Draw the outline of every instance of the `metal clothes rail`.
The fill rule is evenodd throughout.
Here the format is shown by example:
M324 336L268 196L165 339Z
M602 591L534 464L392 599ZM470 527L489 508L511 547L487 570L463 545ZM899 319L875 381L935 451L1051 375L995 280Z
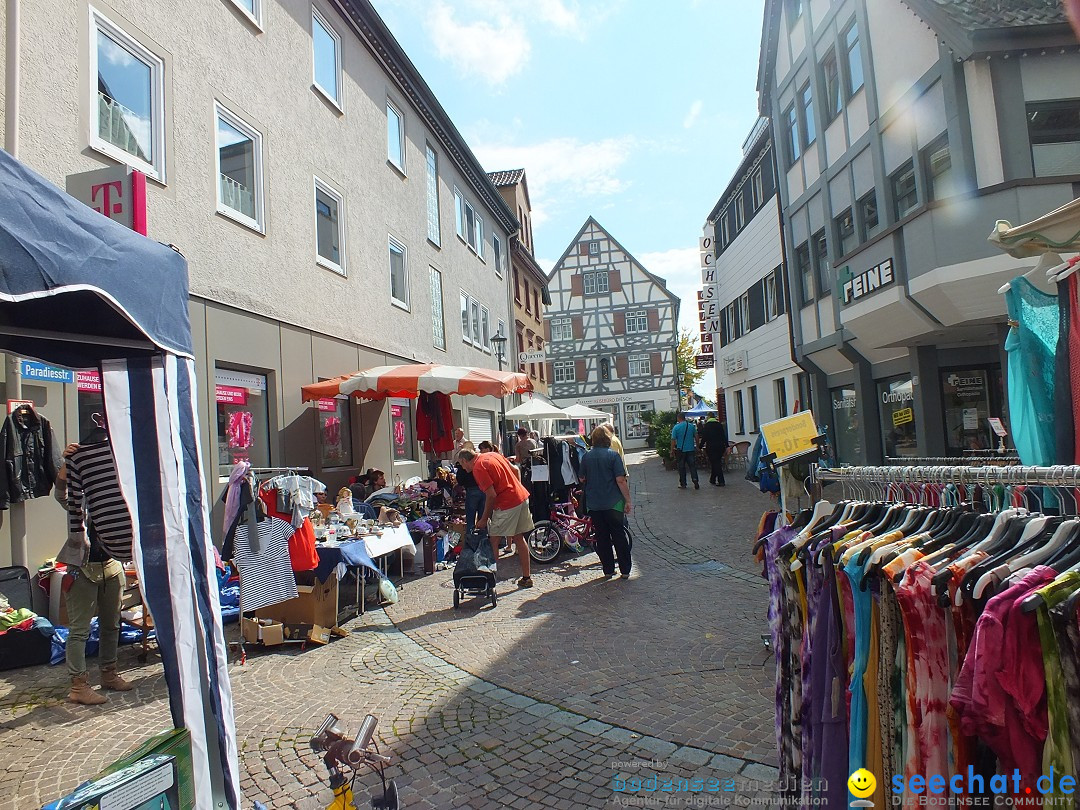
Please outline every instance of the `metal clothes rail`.
M885 457L885 464L889 466L934 465L964 466L995 465L1002 464L1017 465L1021 462L1019 456L1014 454L988 454L959 457Z
M1018 486L1023 485L1058 487L1080 487L1080 465L1062 465L1043 467L1018 465L1004 466L932 465L928 466L863 466L826 469L811 468L813 483L834 481L849 482L853 484L920 484L978 484L989 485L998 484Z

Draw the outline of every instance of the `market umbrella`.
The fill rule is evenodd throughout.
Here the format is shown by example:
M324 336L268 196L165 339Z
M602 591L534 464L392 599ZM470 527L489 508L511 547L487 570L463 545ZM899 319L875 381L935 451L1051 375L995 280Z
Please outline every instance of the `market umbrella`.
M683 412L687 416L695 417L704 416L710 413L716 412L716 408L708 406L705 402L700 402L690 409Z
M594 409L579 403L576 403L564 409L565 416L572 419L584 419L588 420L595 419L605 419L609 420L613 417L611 413Z
M1003 220L997 221L994 230L988 238L993 243L1012 256L1019 258L1035 257L1048 252L1060 253L1080 251L1080 199L1076 199L1037 219L1025 224L1014 226Z
M340 394L375 400L391 397L417 398L420 393L436 393L498 397L532 390L532 384L527 375L522 373L471 367L430 364L408 364L395 366L382 366L360 371L302 387L302 400L307 401L334 397Z
M506 416L515 419L564 419L569 417L568 412L547 401L534 397L506 412Z

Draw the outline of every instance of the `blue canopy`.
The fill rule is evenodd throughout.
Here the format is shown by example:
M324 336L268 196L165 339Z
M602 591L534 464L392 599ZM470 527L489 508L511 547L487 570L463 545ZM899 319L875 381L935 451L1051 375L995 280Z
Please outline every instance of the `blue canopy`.
M129 229L84 205L6 153L0 150L0 350L74 368L95 367L101 359L144 356L164 351L189 358L193 357L188 306L187 263L179 253Z
M707 414L716 412L716 406L710 407L703 401L701 401L691 409L684 411L685 416L696 417L706 416Z

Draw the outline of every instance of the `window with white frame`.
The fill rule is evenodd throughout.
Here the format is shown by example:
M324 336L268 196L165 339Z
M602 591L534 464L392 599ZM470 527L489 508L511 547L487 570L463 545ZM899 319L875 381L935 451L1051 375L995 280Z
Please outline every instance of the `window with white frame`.
M724 309L725 329L728 342L735 341L739 336L736 332L735 305L734 301Z
M752 197L753 207L755 211L760 207L763 201L763 178L762 169L759 167L754 171L752 179Z
M745 223L744 197L742 189L740 189L736 196L735 205L736 227L737 231L742 229Z
M597 272L589 272L583 273L583 291L585 295L592 295L605 293L609 293L609 280L607 271L601 271Z
M455 184L453 191L455 206L455 230L457 235L464 239L466 235L465 224L465 203L463 195Z
M337 106L341 108L341 38L327 20L316 8L312 7L313 78L315 87Z
M405 172L405 129L403 116L396 106L388 99L386 103L387 125L387 136L388 160L403 173Z
M91 8L91 56L90 75L96 79L91 103L93 124L90 141L92 147L163 182L165 178L164 109L164 61L99 12Z
M642 333L648 332L648 320L646 311L638 311L636 312L630 312L626 314L625 330L627 334Z
M441 244L441 234L438 186L438 163L437 154L431 145L427 143L426 148L427 182L427 234L430 241L437 245Z
M629 357L629 366L628 373L630 377L642 377L651 375L651 359L649 354L631 354Z
M480 343L482 348L486 351L491 351L490 332L490 314L487 306L481 306L480 312L481 316L481 334Z
M484 226L483 219L455 185L454 189L456 233L482 258L484 254Z
M429 281L430 287L433 336L433 347L442 350L446 351L446 339L444 313L442 275L440 271L433 267L429 267Z
M405 246L392 237L388 237L388 247L392 303L405 309L409 309L409 289L406 250Z
M573 340L572 318L567 317L562 318L552 318L551 323L551 340L554 342Z
M463 342L468 343L472 342L471 334L470 309L470 297L465 293L461 291L460 297L462 336Z
M588 252L590 256L599 256L600 252L600 241L590 241L588 248Z
M553 362L553 382L558 383L572 383L576 381L575 360L557 360Z
M503 277L503 260L502 241L497 234L492 234L492 241L494 266L497 277Z
M764 297L765 315L766 321L770 321L778 317L777 278L775 273L771 273L764 278Z
M472 342L478 347L482 347L481 316L481 310L479 302L470 298L470 314L472 329Z
M316 263L345 275L345 242L343 208L343 200L340 194L321 180L315 178L315 203L317 250Z
M748 292L742 294L739 299L740 315L743 333L749 332L750 326L750 316L749 295Z
M262 134L218 103L216 107L216 122L218 190L217 211L261 232L263 227L262 172Z
M232 0L233 4L239 8L251 21L261 28L262 24L262 0Z

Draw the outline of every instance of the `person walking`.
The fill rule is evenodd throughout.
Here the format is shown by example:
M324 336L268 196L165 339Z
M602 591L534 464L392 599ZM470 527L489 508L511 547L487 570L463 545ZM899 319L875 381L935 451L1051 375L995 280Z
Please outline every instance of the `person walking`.
M715 412L710 412L700 431L701 443L705 450L711 466L710 484L717 486L725 486L724 463L729 441L726 426L718 420Z
M679 488L687 488L687 471L688 469L695 489L700 489L696 461L696 449L697 445L696 436L697 430L695 425L687 420L684 412L679 411L677 415L677 424L672 428L671 449L675 455L680 479Z
M595 429L591 435L592 449L585 454L580 465L580 475L584 485L586 501L596 534L595 549L601 562L604 578L609 579L615 576L616 558L622 579L628 579L631 571L631 552L625 529L625 518L631 511L631 501L625 465L621 457L611 446L611 434L602 426Z
M475 525L477 530L488 528L493 554L496 559L502 538L510 538L517 550L523 576L516 583L522 588L533 587L529 551L523 536L534 528L529 505L529 493L521 483L516 471L505 457L495 452L477 454L469 450L461 450L458 454L458 460L462 468L473 475L477 485L485 494L485 502L483 514Z

